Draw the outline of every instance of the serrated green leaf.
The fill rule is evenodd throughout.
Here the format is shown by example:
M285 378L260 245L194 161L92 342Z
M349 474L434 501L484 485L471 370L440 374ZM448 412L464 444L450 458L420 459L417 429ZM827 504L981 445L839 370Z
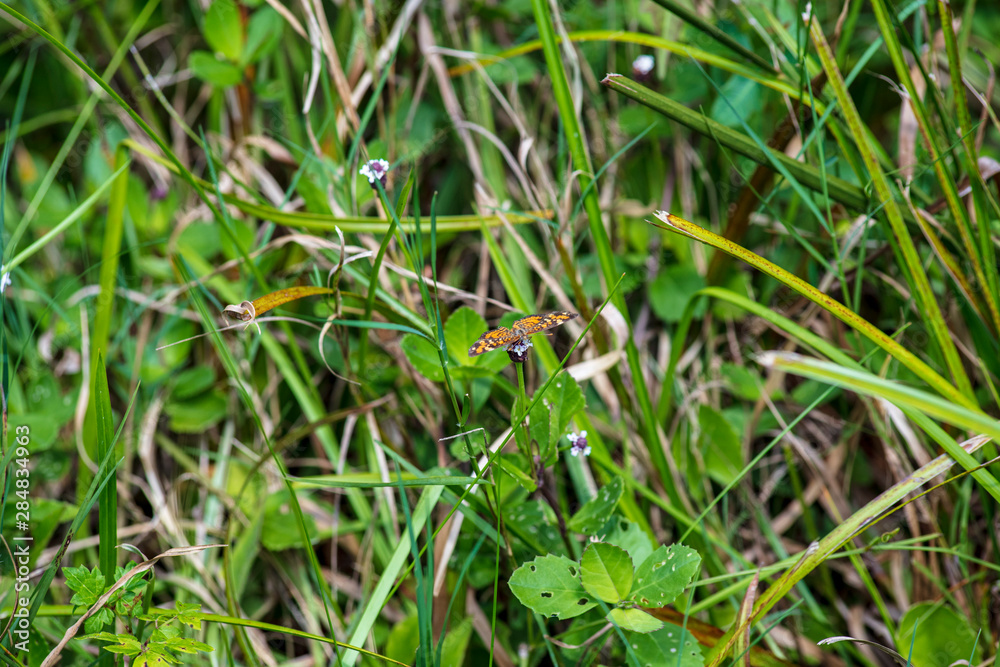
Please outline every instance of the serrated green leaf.
M562 556L547 555L526 563L513 572L508 582L509 587L522 604L538 613L563 619L572 618L585 612L598 604L584 589L581 582L579 565L574 561Z
M222 54L229 60L234 62L238 60L243 50L244 38L242 22L239 7L231 0L215 0L206 13L203 28L204 37L213 50Z
M238 84L242 79L242 73L240 69L231 63L217 60L213 54L203 51L195 51L190 54L188 64L194 75L200 79L215 86L224 88Z
M177 601L176 606L176 617L179 623L186 625L195 630L200 630L201 626L201 605L196 603L185 603Z
M580 566L580 576L584 589L593 596L610 604L616 604L622 601L631 589L633 580L633 564L627 552L613 545L597 542L589 545L582 556Z
M88 617L84 624L84 630L88 633L96 633L102 628L107 626L114 621L114 613L110 609L103 607L92 615Z
M67 587L75 592L70 601L74 606L87 607L93 606L105 591L104 576L99 567L95 567L92 571L85 566L79 567L66 567L62 570L65 578Z
M610 610L606 618L620 627L625 630L640 633L650 633L662 628L665 623L645 612L636 608L615 608ZM670 663L662 663L666 665Z
M669 547L661 546L642 563L635 571L635 585L628 595L628 599L647 607L662 607L672 602L690 583L699 570L701 561L700 555L693 549L684 545L675 544Z
M567 528L582 534L593 534L605 525L613 513L622 495L624 487L623 479L617 477L600 489L595 497L583 505L567 523Z
M437 382L443 381L444 374L438 352L429 340L413 334L405 334L402 339L401 346L408 360L416 370L429 380Z
M632 667L646 667L651 664L672 667L702 667L704 663L700 645L690 632L676 626L669 625L662 629L649 634L637 634L628 636L628 641L633 649L628 655L628 664Z

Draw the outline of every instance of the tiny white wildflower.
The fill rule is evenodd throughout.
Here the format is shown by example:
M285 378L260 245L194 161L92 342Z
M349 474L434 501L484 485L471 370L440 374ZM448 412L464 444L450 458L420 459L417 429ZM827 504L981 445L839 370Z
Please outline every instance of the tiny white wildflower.
M655 60L653 56L648 54L644 54L639 56L633 61L632 66L634 71L640 74L645 75L649 74L653 69L655 65Z
M521 338L507 349L520 356L527 352L529 348L533 347L533 343L527 338Z
M389 169L389 162L383 159L374 159L369 161L359 169L359 173L368 179L369 183L374 186L376 180L382 181L384 187L384 180Z
M571 444L570 454L575 457L581 454L586 457L590 455L591 451L591 447L587 443L587 431L582 431L578 434L572 431L567 437Z
M12 284L12 279L9 271L4 272L2 264L0 266L0 286L0 295L4 292L8 286Z

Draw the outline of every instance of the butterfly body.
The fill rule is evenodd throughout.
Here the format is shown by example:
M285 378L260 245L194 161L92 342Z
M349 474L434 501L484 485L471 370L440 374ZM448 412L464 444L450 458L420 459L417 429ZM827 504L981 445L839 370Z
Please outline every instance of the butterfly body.
M469 356L474 356L500 348L507 348L516 344L528 336L560 325L577 317L578 314L565 311L555 311L547 313L527 316L514 322L511 328L501 327L484 333L472 346L469 351Z

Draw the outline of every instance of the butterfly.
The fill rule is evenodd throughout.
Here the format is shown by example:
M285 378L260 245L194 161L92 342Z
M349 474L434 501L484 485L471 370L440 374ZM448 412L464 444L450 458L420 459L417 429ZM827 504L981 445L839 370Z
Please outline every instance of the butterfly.
M513 346L528 336L557 326L576 318L578 314L565 311L554 311L547 313L527 316L514 322L511 328L501 327L484 333L472 346L469 351L469 356L476 356L499 348Z

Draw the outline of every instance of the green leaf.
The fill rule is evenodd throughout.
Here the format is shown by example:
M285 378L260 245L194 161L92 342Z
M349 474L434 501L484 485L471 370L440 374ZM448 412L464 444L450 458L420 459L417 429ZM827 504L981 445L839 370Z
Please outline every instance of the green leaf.
M558 442L566 433L570 423L577 413L585 407L585 402L583 393L575 379L569 374L564 372L551 384L540 402L547 402L551 410L551 432L555 435L555 440L549 444L556 446Z
M705 286L704 279L692 265L678 265L661 272L648 286L648 297L651 307L656 315L665 322L671 323L679 321L690 299L697 291ZM705 306L703 305L696 309L695 318L699 317L704 314Z
M720 368L720 374L725 380L731 391L739 398L749 401L757 401L760 397L763 384L758 374L753 372L745 366L729 363L723 363Z
M582 506L567 523L567 528L576 532L584 534L594 534L607 523L615 509L623 493L624 485L622 478L617 477L600 489L595 497Z
M620 627L625 630L640 633L648 633L653 632L662 628L665 623L645 612L636 608L616 608L609 611L606 618ZM666 665L673 664L668 662L662 664Z
M385 643L384 653L386 657L407 664L414 664L416 653L420 645L419 628L419 617L414 613L395 624L390 630Z
M238 84L242 79L242 73L240 69L231 63L217 60L213 54L202 51L195 51L190 54L189 61L189 66L195 76L204 81L218 87L228 87Z
M283 20L277 12L271 7L263 7L252 15L249 21L247 29L247 38L240 59L242 65L254 64L272 53L280 42L283 29Z
M185 603L177 600L174 615L178 622L195 630L201 630L201 605L197 603Z
M574 561L562 556L548 555L536 558L514 571L508 582L510 589L523 604L537 613L562 619L572 618L586 612L597 604L586 592L581 583L579 565Z
M649 536L638 523L626 519L620 516L614 516L610 522L611 528L605 527L604 530L608 531L603 541L622 548L628 552L634 563L643 563L654 550L654 544Z
M112 653L132 655L138 655L142 650L142 646L139 640L135 637L127 633L115 634L108 632L99 632L86 635L80 639L102 641L115 643L113 645L104 647L104 649Z
M280 551L291 548L298 548L303 546L302 534L299 528L296 516L289 507L288 492L284 491L267 496L265 504L265 517L261 535L261 541L264 547L272 551ZM310 539L314 539L318 532L315 521L311 514L305 513L303 519Z
M743 466L741 436L722 414L704 403L699 407L698 418L701 431L698 441L698 448L703 454L707 473L718 483L726 485L734 480Z
M199 365L183 371L176 376L172 383L171 399L178 400L183 400L195 397L209 389L215 380L215 373L213 367L206 365Z
M510 511L505 511L505 521L510 529L521 536L530 548L538 552L558 555L565 551L565 547L558 529L556 517L552 509L545 501L538 499L525 501Z
M450 356L454 359L463 367L472 367L485 370L492 375L510 364L508 355L501 353L489 353L471 357L468 354L469 349L476 340L489 329L485 320L477 313L469 307L461 307L450 316L445 324L444 333L446 348Z
M99 567L95 567L92 571L85 566L78 567L64 567L62 571L67 586L74 594L70 601L74 606L87 607L93 606L104 592L105 588L104 576Z
M224 395L217 391L202 395L192 400L167 403L164 411L170 418L170 428L180 433L201 433L227 416L228 412L228 401Z
M690 632L676 626L670 625L662 629L649 634L637 634L628 636L628 640L633 649L628 655L628 663L630 667L645 667L650 664L671 667L703 667L704 662L699 644Z
M206 13L203 28L204 37L213 50L222 54L230 61L234 62L238 60L243 50L244 39L243 28L239 9L235 3L230 0L215 0Z
M440 667L460 667L465 664L465 659L473 628L472 619L467 617L449 630L443 641Z
M451 314L444 326L444 335L446 347L450 356L458 361L462 366L473 366L478 358L469 356L468 351L473 342L477 340L488 328L484 319L477 313L469 307L462 307Z
M519 453L506 454L502 455L496 459L496 463L500 465L501 470L513 478L519 485L530 493L532 493L537 489L537 485L532 473L531 466L528 462L527 458ZM519 427L515 432L515 434L523 432Z
M982 639L977 643L977 627L970 625L969 620L957 612L950 606L930 603L919 603L912 606L905 614L899 624L899 638L896 650L904 657L910 656L913 667L946 667L959 661L971 660L973 665L982 661ZM910 653L911 640L913 649Z
M691 582L700 569L701 559L699 554L693 549L684 545L676 544L669 547L661 546L642 563L635 571L635 585L628 595L628 599L644 606L653 607L662 607L672 602Z
M597 542L589 545L582 556L580 567L581 579L584 589L593 596L611 604L616 604L625 599L631 589L633 580L633 564L627 552L620 548L609 544Z
M401 346L408 360L418 372L428 379L437 382L443 381L444 374L438 353L433 344L424 337L413 334L407 334L402 338Z
M550 412L547 406L540 401L535 404L530 413L530 420L529 429L530 435L537 443L543 462L547 463L551 453L555 451L551 445L550 426Z
M731 77L721 87L719 96L715 98L710 110L710 117L720 123L732 128L738 128L742 127L741 119L749 119L751 115L757 113L760 107L760 95L756 92L759 84L749 79L741 77Z

